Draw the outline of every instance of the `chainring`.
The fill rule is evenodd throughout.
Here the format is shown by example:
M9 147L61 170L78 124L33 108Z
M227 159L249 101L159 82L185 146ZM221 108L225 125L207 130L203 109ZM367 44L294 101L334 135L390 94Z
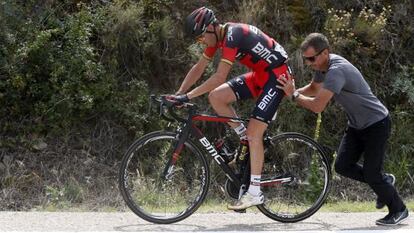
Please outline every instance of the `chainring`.
M226 193L233 199L238 200L239 196L239 193L240 187L237 187L228 177L227 179L224 186Z

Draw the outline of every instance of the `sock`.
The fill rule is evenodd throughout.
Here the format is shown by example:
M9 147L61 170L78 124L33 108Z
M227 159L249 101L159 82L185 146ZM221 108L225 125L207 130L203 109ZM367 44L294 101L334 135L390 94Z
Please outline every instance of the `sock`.
M242 140L247 140L246 131L246 129L243 123L241 123L238 127L234 128L233 129L240 138Z
M250 183L248 191L251 194L255 196L258 196L261 192L260 185L261 175L251 175Z

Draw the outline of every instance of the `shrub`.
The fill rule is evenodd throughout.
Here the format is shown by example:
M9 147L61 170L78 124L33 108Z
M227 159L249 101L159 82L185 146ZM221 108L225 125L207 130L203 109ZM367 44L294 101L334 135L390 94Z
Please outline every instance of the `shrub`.
M30 116L29 127L36 131L41 131L47 128L66 128L70 126L76 121L90 114L110 94L113 83L107 74L104 67L99 61L98 53L90 41L93 35L95 15L86 8L82 8L78 13L67 16L63 22L59 18L50 17L44 22L45 26L40 27L39 22L32 22L25 25L18 25L30 28L27 33L23 35L21 39L14 41L18 46L12 46L8 48L9 61L6 65L8 69L5 78L1 80L2 96L1 100L3 105L0 116L13 120L26 116ZM18 37L20 33L16 32L13 37Z

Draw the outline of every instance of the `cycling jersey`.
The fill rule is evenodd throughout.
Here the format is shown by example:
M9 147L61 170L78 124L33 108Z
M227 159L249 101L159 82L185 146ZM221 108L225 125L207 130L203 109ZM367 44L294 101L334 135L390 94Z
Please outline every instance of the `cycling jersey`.
M252 117L268 124L272 120L274 120L279 103L284 96L284 91L275 87L278 83L277 79L283 76L287 76L290 71L289 67L285 63L288 57L283 47L270 37L254 26L240 23L226 23L223 28L224 40L217 43L216 47L207 47L204 51L203 55L206 59L211 60L217 50L221 48L222 52L221 61L231 65L237 60L242 64L249 68L253 71L230 80L228 83L236 95L237 99L257 98L256 107L252 113Z
M223 27L225 35L223 41L218 42L216 47L207 47L204 52L203 56L207 59L211 60L218 48L222 49L222 61L232 65L236 59L242 64L243 64L254 71L261 71L270 68L274 68L284 64L288 56L284 49L273 39L254 26L240 23L228 23Z

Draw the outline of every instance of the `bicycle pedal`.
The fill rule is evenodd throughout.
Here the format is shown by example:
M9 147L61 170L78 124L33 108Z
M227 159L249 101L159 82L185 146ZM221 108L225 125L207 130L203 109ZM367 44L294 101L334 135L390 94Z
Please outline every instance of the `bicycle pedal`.
M243 209L239 210L233 210L234 212L241 213L246 213L246 209Z

